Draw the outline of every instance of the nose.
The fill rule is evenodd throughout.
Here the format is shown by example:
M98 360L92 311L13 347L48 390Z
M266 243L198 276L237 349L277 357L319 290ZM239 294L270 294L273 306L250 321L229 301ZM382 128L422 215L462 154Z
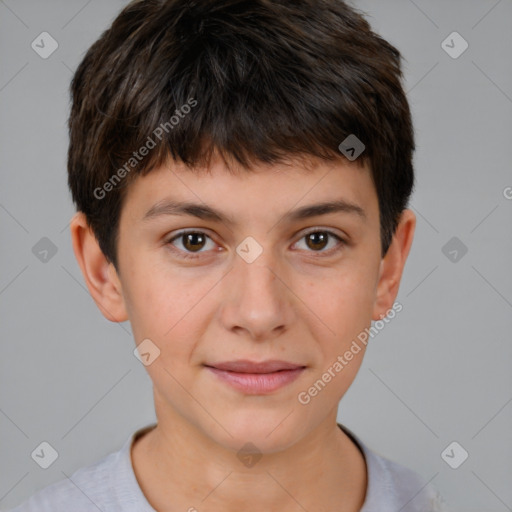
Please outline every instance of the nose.
M249 263L242 258L237 256L231 270L224 281L224 301L221 314L221 318L225 328L233 332L246 335L256 341L262 341L272 339L282 334L292 325L294 318L292 299L293 295L286 284L286 280L271 254L265 251L254 261Z

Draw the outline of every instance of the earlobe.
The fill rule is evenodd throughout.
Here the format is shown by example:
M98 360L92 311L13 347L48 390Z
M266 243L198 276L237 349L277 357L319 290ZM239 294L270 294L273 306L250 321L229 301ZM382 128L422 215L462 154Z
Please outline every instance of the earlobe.
M71 236L74 253L83 275L87 286L92 297L105 318L113 322L122 322L128 320L120 281L114 266L106 258L99 246L97 240L87 222L85 215L81 212L77 212L72 219L70 225Z
M372 317L372 320L379 320L385 316L392 307L397 296L402 275L409 252L412 245L416 223L416 216L409 208L403 211L393 237L392 241L386 254L381 261L377 291Z

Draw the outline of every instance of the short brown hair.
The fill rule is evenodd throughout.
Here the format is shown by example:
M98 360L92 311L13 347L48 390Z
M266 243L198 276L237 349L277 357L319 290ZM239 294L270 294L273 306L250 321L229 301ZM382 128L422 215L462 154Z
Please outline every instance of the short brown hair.
M344 158L338 147L351 133L366 145L357 164L369 164L379 201L382 256L387 251L402 210L406 207L414 185L412 155L415 148L410 109L402 86L401 54L395 47L372 31L363 14L340 0L136 0L127 5L85 55L71 82L72 107L69 119L68 182L76 208L84 213L105 256L117 267L116 249L120 214L126 188L137 177L166 162L169 157L190 167L207 165L214 150L226 160L233 158L250 171L252 162L273 163L285 161L287 157L307 155L328 160ZM145 156L134 158L143 147Z

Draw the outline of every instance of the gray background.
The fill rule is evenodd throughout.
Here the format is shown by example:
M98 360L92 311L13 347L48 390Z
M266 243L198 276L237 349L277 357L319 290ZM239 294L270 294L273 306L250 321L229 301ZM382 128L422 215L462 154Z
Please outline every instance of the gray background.
M372 341L358 377L339 407L339 420L355 431L374 450L416 470L439 489L454 510L499 512L512 509L512 343L512 274L510 270L512 239L512 185L512 0L354 0L352 4L366 12L374 29L399 48L405 59L406 88L413 113L418 147L415 156L417 188L410 204L418 216L417 231L398 297L404 309ZM53 1L0 0L0 140L1 162L0 217L2 242L0 256L1 367L0 396L0 507L7 510L38 490L119 448L134 430L154 421L151 385L144 366L132 355L135 344L128 323L114 324L105 320L88 294L72 250L67 223L74 212L66 182L68 83L83 54L126 2L110 0ZM44 471L29 456L42 441L48 441L60 453L56 462ZM48 59L41 59L30 44L44 30L57 39L59 47ZM449 467L440 454L454 440L470 454L458 470ZM440 45L455 30L469 43L469 48L455 60ZM49 238L58 251L44 263L31 250L42 237ZM458 237L458 262L441 250L452 237ZM469 250L461 259L461 243Z

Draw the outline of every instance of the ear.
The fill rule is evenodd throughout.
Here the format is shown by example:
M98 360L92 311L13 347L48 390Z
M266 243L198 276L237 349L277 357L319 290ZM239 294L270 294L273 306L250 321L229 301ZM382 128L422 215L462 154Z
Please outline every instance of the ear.
M397 296L403 270L412 244L416 223L416 217L413 211L409 209L405 209L402 213L398 224L387 252L381 262L375 302L371 320L379 320L383 318L392 307Z
M83 275L87 286L92 297L105 318L113 322L122 322L128 319L120 281L114 266L106 258L100 248L96 238L88 224L83 212L77 212L72 219L70 225L71 236L74 253Z

